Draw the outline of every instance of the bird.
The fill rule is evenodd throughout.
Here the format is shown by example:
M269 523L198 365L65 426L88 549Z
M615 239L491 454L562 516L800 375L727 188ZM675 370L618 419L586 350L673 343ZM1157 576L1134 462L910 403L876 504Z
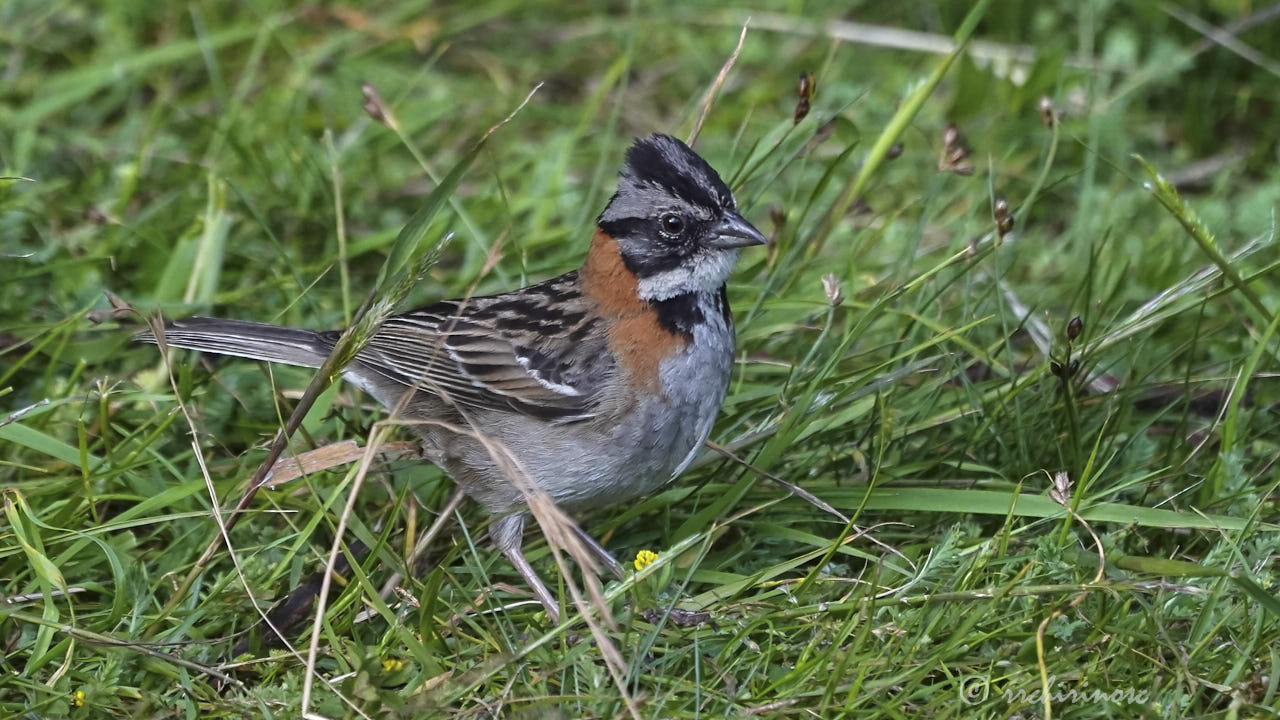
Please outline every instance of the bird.
M522 553L523 533L530 513L525 481L570 514L611 506L651 493L681 475L705 443L725 397L735 357L735 332L725 285L743 248L766 244L767 238L739 213L733 193L709 163L679 139L662 133L637 138L626 151L615 193L599 215L581 268L507 293L441 301L388 318L342 372L345 379L406 419L431 421L411 425L421 438L423 458L443 469L463 491L493 516L489 537L526 582L553 622L559 621L559 604ZM320 367L338 340L340 331L315 331L233 319L189 317L162 326L167 346L303 367ZM589 549L616 570L617 564L600 544L578 529ZM159 344L151 330L134 335L137 342Z

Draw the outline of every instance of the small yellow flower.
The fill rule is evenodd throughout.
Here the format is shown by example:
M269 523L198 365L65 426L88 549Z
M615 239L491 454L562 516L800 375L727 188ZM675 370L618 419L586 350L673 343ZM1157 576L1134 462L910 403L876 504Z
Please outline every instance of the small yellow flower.
M658 554L652 551L645 549L638 552L634 561L634 566L637 571L642 571L658 559Z
M82 690L78 690L72 695L71 704L74 707L82 707L85 703L86 693Z
M398 671L404 667L404 661L394 658L387 658L382 663L382 667L385 672L390 673Z

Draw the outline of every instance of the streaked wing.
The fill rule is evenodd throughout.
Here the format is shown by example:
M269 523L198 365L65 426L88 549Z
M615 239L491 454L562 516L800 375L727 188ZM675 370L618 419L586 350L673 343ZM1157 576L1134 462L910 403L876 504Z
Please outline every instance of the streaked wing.
M388 319L358 357L360 363L397 382L441 395L463 406L513 410L535 417L566 422L591 417L604 381L614 370L600 333L591 332L598 318L589 312L578 292L575 272L512 293L463 301L445 301Z

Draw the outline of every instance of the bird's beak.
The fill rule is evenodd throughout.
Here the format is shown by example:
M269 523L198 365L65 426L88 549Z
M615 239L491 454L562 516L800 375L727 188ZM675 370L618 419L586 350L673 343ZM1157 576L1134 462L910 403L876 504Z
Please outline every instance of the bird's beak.
M710 243L713 247L724 249L740 248L749 246L766 244L767 240L764 235L736 212L730 211L724 214L722 220L713 227L712 231L716 236Z

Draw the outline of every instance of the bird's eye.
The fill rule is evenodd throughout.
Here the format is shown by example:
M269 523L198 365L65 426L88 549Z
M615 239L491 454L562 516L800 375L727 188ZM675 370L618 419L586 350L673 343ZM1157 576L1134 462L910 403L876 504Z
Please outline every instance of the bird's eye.
M681 234L685 228L685 222L680 216L672 213L668 213L663 215L660 219L660 227L664 233L675 236Z

